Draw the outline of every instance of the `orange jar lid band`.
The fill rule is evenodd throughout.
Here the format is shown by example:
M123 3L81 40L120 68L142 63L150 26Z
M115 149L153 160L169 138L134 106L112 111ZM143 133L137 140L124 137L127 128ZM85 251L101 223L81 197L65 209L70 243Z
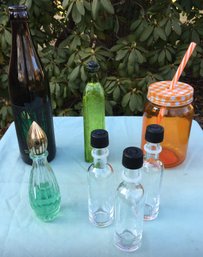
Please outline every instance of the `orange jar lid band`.
M191 103L193 100L194 89L188 84L182 82L178 82L175 87L175 88L171 90L169 89L171 81L159 81L161 82L156 82L150 85L148 89L148 92L147 97L149 101L158 105L163 106L175 107L178 106L183 106Z

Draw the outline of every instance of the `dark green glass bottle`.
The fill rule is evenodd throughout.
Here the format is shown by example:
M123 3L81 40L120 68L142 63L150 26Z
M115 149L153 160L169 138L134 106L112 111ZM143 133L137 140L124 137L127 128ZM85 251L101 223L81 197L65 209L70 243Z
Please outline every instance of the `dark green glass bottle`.
M9 71L9 90L16 130L21 156L25 163L31 164L31 160L29 157L29 152L26 141L29 128L33 121L35 121L42 127L46 134L48 139L48 153L49 151L48 160L51 161L55 156L56 150L54 133L52 113L49 86L49 84L44 72L38 56L33 45L28 25L28 15L26 6L9 6L10 16L10 20L12 31L12 46Z
M83 95L83 110L84 132L84 141L85 161L88 162L92 162L93 160L91 153L92 148L90 142L91 132L96 129L105 129L105 101L104 92L103 88L98 80L97 73L99 69L99 65L95 62L94 61L90 61L87 66L88 71L90 76L90 80L87 84Z

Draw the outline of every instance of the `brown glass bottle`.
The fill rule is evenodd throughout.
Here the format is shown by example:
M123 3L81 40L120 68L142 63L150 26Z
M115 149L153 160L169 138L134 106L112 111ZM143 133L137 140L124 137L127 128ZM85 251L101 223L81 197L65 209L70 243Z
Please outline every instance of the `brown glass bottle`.
M10 16L10 20L12 31L12 46L9 69L9 91L12 107L15 125L21 156L25 163L31 164L31 161L29 157L29 153L26 141L28 131L33 121L35 121L42 127L46 134L48 139L48 160L50 161L55 157L56 151L54 132L52 112L49 87L48 81L45 75L39 58L32 42L32 41L28 25L28 15L26 6L9 6Z

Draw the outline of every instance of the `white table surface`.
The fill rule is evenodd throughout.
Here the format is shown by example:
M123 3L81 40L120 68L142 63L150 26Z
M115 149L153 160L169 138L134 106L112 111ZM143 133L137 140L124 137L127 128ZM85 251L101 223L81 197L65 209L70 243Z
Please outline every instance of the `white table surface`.
M142 247L134 253L123 253L113 246L113 225L106 228L97 228L89 223L87 209L87 184L86 171L89 164L84 162L83 153L83 125L81 117L68 117L64 118L55 118L54 122L57 148L57 155L51 164L59 184L62 198L60 214L52 223L44 223L37 218L30 207L28 199L28 181L31 167L23 163L20 157L15 133L14 124L12 124L0 142L0 257L110 257L130 256L143 257L203 257L203 251L203 132L197 122L193 121L190 138L187 158L183 164L175 168L165 170L162 187L160 215L153 221L144 222L144 227ZM123 149L128 146L140 146L142 117L107 117L106 122L110 140L110 153L109 160L117 174L116 179L119 184L122 167L121 158Z

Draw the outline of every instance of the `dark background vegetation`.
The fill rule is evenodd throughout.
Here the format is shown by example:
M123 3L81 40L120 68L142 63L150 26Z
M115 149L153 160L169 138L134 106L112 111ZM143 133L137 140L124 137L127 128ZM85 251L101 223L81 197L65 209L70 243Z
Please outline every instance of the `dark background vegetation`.
M9 21L8 6L15 4L27 4L30 18L30 27L33 40L49 77L53 111L54 115L82 115L81 101L84 88L87 81L86 64L89 60L96 60L100 65L100 79L105 91L107 115L141 115L146 98L147 88L150 83L160 80L171 80L187 48L191 41L197 42L197 46L181 78L182 81L186 81L195 87L195 99L196 117L201 123L202 105L203 49L203 0L179 0L175 1L167 0L110 0L54 0L0 0L0 129L1 135L12 120L12 114L8 94L8 69L11 45L11 31Z

